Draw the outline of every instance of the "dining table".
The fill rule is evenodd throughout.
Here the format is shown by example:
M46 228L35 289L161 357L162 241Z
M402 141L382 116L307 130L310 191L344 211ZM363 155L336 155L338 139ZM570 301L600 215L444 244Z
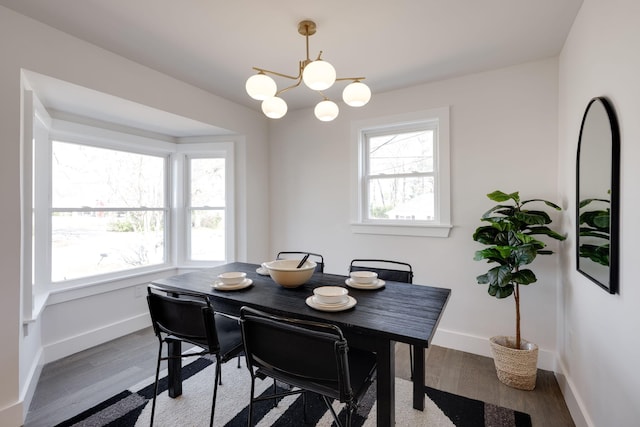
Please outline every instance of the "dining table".
M233 262L225 264L155 280L150 283L169 293L184 290L204 294L211 300L214 310L231 315L239 315L241 307L246 306L278 315L331 323L340 327L350 347L359 348L375 352L377 359L376 391L377 425L381 427L395 425L395 343L400 342L411 345L413 349L413 408L423 411L425 395L425 350L431 343L451 293L450 289L426 285L387 281L382 286L375 289L358 289L347 286L348 275L315 272L307 282L296 288L286 288L273 281L270 276L258 273L260 265L246 262ZM313 289L320 286L339 286L347 288L350 296L356 300L355 306L344 311L323 311L307 305L307 299L313 295ZM236 290L221 290L213 286L219 274L225 272L244 272L252 285ZM182 393L180 358L174 358L168 365L169 396L176 397ZM179 355L181 350L180 343L174 342L167 347L169 355Z

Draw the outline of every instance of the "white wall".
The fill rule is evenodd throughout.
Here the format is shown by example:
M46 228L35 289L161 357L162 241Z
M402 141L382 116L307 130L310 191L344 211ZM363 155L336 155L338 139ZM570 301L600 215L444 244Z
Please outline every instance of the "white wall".
M0 215L3 233L0 266L2 273L0 308L0 340L3 344L0 353L0 426L21 426L25 409L23 402L30 390L29 379L37 375L38 365L42 363L41 345L55 346L65 342L68 352L97 339L108 339L112 332L126 333L123 321L130 320L128 328L134 327L146 313L143 297L136 299L133 288L126 288L104 294L100 298L90 297L65 301L50 305L35 324L23 329L20 299L21 204L20 179L20 75L22 68L215 126L232 130L244 136L244 142L237 147L237 224L240 234L237 244L238 260L261 261L267 256L268 242L267 187L268 165L264 161L267 151L267 121L258 113L176 80L34 21L0 6L0 133L0 194L3 204ZM247 244L247 236L251 236L251 243Z
M636 257L640 254L635 240L640 234L638 184L640 177L637 161L640 157L640 85L640 57L638 50L640 39L640 3L635 0L585 0L575 21L560 58L559 106L560 186L562 198L572 208L565 218L569 229L575 228L575 159L581 120L589 99L598 96L607 96L616 110L621 132L620 251L620 290L618 295L610 295L576 272L575 243L573 239L563 248L562 265L562 292L559 325L560 342L558 349L562 363L561 385L578 426L623 426L638 425L640 414L638 392L640 388L640 373L637 366L640 359L640 341L637 336L640 323L640 265Z
M496 189L510 192L520 190L523 197L557 200L557 59L540 61L386 93L376 93L367 106L355 110L341 104L340 116L334 122L323 123L316 120L311 110L289 112L282 120L272 122L270 134L271 254L281 250L309 250L324 254L327 272L346 273L351 258L376 257L404 260L412 264L416 274L414 282L452 288L452 295L434 343L481 354L489 354L488 337L501 334L514 335L514 299L500 300L488 296L486 286L476 284L475 277L485 271L486 264L473 261L474 252L483 247L471 239L482 213L494 205L485 195ZM350 158L351 121L442 107L450 105L451 139L452 231L449 238L380 236L351 233L349 225L352 199L349 180L355 159ZM539 282L522 290L523 337L539 344L542 350L540 366L552 370L556 341L557 256L539 258L535 264Z

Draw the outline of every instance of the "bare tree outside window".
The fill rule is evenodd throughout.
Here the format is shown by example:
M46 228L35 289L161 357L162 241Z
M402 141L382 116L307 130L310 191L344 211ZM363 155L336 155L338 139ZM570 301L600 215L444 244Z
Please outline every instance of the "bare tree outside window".
M165 263L165 225L167 212L166 199L166 158L162 157L58 141L52 142L51 258L51 280L57 282Z
M396 132L379 135L370 135L367 139L367 170L365 178L367 182L368 196L368 219L409 220L434 220L435 215L434 196L434 169L433 165L434 153L434 130L428 129L401 133Z

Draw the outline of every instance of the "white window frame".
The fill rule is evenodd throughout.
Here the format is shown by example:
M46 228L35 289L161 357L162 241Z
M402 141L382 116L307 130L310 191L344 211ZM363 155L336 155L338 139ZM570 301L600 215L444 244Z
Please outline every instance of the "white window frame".
M173 142L62 120L53 118L51 122L48 139L35 142L36 162L35 167L37 171L35 178L37 195L34 199L36 233L35 238L34 265L38 266L34 271L34 293L57 292L75 288L81 288L139 276L150 273L185 267L208 267L235 260L234 183L234 142L229 138L209 137L181 138ZM166 202L165 245L165 262L161 264L53 283L51 279L51 227L50 217L51 205L51 144L53 140L164 157L166 158L165 191ZM225 176L227 202L225 218L226 229L225 234L225 260L217 261L189 261L189 257L185 254L189 247L185 241L186 232L185 205L185 169L184 164L186 156L207 157L213 156L225 158Z
M409 236L448 237L451 229L450 186L449 107L445 107L374 119L352 122L352 146L351 155L353 168L352 175L352 212L351 229L353 233ZM438 128L434 140L434 177L435 217L433 221L409 220L368 219L368 189L366 175L367 153L366 149L367 137L387 133L391 131L400 133L414 131L418 128L434 128Z
M194 138L189 138L190 143L177 144L175 160L174 159L176 177L183 177L178 181L183 183L177 186L182 190L175 193L175 204L178 213L176 217L180 222L173 231L180 231L183 237L175 236L178 243L176 257L179 265L183 267L204 267L222 264L235 259L235 183L234 179L235 173L235 157L234 142L228 142L229 138L223 139L207 137L202 139ZM189 216L188 211L191 207L189 198L190 190L189 186L190 178L187 164L189 160L196 158L221 158L225 160L225 205L224 209L225 215L225 259L217 261L201 260L192 260L190 252L191 248Z

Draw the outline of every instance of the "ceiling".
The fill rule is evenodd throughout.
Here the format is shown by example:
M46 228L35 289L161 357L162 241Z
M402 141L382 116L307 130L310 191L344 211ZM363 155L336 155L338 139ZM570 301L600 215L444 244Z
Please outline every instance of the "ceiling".
M299 61L306 57L305 40L297 31L297 22L309 18L317 23L317 33L309 38L310 56L313 60L322 49L324 59L334 64L339 77L364 76L373 94L443 79L531 61L558 55L583 0L284 0L266 1L244 0L223 1L219 0L0 0L1 5L103 48L235 102L259 110L259 102L249 98L244 89L246 79L254 73L253 66L296 75ZM282 94L291 109L311 107L321 99L304 86ZM337 101L344 85L336 85L326 94ZM276 78L279 89L292 81Z

